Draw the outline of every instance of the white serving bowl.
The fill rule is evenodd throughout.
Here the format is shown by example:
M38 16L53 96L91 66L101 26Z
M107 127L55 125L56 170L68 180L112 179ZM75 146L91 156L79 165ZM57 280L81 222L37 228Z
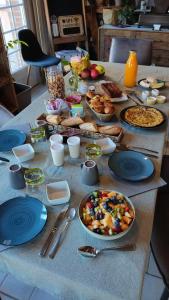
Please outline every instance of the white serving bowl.
M135 219L135 209L130 199L123 194L117 191L112 190L115 192L124 196L126 201L127 202L128 202L134 214L134 218L132 222L126 230L111 236L106 235L102 235L98 233L96 233L88 229L86 225L83 223L82 218L83 213L83 209L85 205L88 200L89 196L93 193L92 192L85 196L82 200L79 206L79 210L78 211L80 222L82 226L85 230L88 233L95 238L97 238L101 240L115 240L121 238L127 234L131 229L133 226ZM106 191L109 192L113 192L111 191Z
M67 203L70 199L70 191L69 186L67 181L58 181L60 182L56 182L50 183L46 185L46 189L47 199L50 205L55 205Z
M94 142L101 147L101 150L103 154L108 154L114 152L116 148L116 145L110 138L106 137L108 138L99 139Z
M35 152L32 146L30 146L32 145L28 143L26 144L25 144L18 146L12 148L13 153L19 162L23 162L33 159L35 155Z

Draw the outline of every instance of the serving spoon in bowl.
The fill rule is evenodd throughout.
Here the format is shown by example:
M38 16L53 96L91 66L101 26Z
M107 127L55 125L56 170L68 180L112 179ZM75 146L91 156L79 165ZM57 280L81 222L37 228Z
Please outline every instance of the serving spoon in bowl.
M78 248L78 253L86 257L95 257L99 254L103 252L115 250L122 251L134 251L136 248L135 244L125 244L127 245L120 246L116 246L107 248L97 249L95 247L89 246L83 246Z

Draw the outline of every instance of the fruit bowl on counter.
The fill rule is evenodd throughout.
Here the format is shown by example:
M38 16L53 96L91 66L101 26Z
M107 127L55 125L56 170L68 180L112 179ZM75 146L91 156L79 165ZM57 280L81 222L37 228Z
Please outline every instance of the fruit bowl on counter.
M91 80L96 80L101 79L103 78L105 74L105 70L103 66L101 65L91 64L89 68L83 70L79 75L80 78L86 80L84 79Z

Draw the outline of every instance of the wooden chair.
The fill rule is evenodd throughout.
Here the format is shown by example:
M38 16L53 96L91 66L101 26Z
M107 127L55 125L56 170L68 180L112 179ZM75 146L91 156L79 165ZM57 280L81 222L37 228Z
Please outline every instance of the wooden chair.
M161 175L163 179L167 182L167 185L163 187L158 190L154 219L152 234L151 241L151 247L154 258L165 285L165 288L161 296L160 300L168 300L169 296L169 156L164 156L163 159Z
M133 50L137 52L138 64L143 65L151 65L152 49L152 41L144 39L139 39L119 38L112 38L111 46L110 51L109 58L109 62L124 63L126 63L127 60L129 55L129 50Z
M4 107L5 106L0 105L0 127L1 127L7 122L15 116L8 110Z

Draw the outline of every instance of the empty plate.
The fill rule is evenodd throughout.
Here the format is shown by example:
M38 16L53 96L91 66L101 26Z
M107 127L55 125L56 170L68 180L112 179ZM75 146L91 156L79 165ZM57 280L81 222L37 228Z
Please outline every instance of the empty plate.
M109 159L108 164L108 165L110 169L116 176L126 180L133 181L140 181L145 179L149 177L153 174L154 170L154 166L152 162L147 156L142 154L138 152L130 151L122 151L117 153L113 153Z
M26 134L23 132L18 130L10 129L8 130L4 130L0 131L0 151L11 151L13 147L15 147L24 144L24 143L26 139Z
M0 205L0 244L13 246L22 244L27 242L33 239L43 228L46 222L47 218L47 212L46 208L38 199L28 196L24 197L17 197L9 200Z

